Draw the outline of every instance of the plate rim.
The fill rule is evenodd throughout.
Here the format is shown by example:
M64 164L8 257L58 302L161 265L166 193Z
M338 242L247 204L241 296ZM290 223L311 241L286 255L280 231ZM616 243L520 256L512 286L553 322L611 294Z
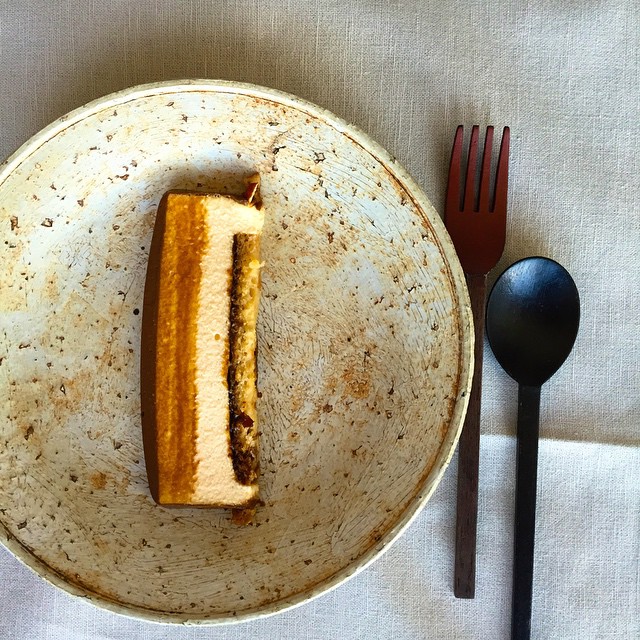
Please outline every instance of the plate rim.
M47 142L69 127L99 112L133 101L164 94L195 92L239 94L266 100L304 112L327 123L340 133L347 136L373 157L400 183L412 200L418 212L434 231L433 240L445 261L447 276L457 298L456 312L459 316L460 342L458 387L449 427L432 466L417 493L393 526L388 529L379 541L345 567L306 590L249 610L207 616L165 612L115 600L67 579L37 556L35 551L23 544L0 522L0 542L20 562L47 582L74 596L88 600L98 607L129 618L158 623L170 623L194 626L231 624L264 618L295 608L335 589L361 572L382 556L401 536L421 512L439 484L455 452L467 409L474 366L474 330L469 296L463 271L451 240L442 219L421 188L399 161L361 129L320 106L289 93L249 83L210 79L182 79L140 84L105 95L65 114L37 132L0 164L0 188L16 168Z

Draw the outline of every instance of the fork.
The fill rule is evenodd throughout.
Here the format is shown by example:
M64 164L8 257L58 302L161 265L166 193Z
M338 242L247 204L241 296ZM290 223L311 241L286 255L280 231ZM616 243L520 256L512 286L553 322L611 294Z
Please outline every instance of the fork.
M493 141L493 126L487 127L479 182L479 191L476 197L479 126L473 126L470 140L465 184L461 182L463 153L463 125L457 128L451 158L445 208L445 224L453 242L465 274L470 297L475 333L474 359L475 363L468 408L459 442L454 593L457 598L474 598L475 592L476 547L481 393L486 285L486 275L495 267L501 256L505 246L510 128L504 127L496 174L494 196L490 193L491 160ZM462 203L460 196L464 187Z

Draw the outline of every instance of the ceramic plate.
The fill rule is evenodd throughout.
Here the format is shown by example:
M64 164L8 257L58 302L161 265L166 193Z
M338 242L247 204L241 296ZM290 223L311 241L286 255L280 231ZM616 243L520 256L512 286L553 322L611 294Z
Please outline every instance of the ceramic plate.
M371 562L401 533L432 493L452 455L463 418L472 370L472 327L463 274L441 220L424 195L392 157L356 129L312 104L268 89L226 82L195 81L137 87L102 99L72 113L43 130L0 167L0 231L3 255L0 277L0 441L0 538L17 557L52 583L114 611L151 620L186 623L225 622L274 613L303 602L335 586ZM263 239L264 274L259 327L259 367L262 505L251 527L234 526L227 511L160 508L148 492L141 437L139 387L140 324L147 256L158 202L165 191L175 188L237 192L247 174L260 172L267 221Z

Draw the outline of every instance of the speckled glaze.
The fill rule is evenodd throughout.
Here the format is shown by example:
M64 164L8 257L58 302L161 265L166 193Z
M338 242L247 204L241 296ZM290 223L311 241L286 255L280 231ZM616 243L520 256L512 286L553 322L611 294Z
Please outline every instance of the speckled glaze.
M464 414L472 370L472 328L463 274L441 220L417 186L387 153L360 132L320 108L273 90L217 80L140 86L102 99L66 116L37 135L0 167L0 237L3 255L0 282L0 539L16 556L50 582L110 610L155 621L193 624L227 622L271 614L301 603L341 583L376 558L402 532L434 490L453 453ZM158 201L169 188L240 192L243 178L258 171L267 215L262 251L265 262L259 326L259 413L262 435L261 506L251 527L234 526L226 510L162 509L151 500L145 472L140 421L140 323L147 256Z

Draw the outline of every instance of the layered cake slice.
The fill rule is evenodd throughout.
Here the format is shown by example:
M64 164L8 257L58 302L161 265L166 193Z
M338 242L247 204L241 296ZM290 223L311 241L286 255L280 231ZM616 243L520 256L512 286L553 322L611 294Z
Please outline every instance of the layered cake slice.
M258 197L258 176L250 179L245 198L238 198L215 194L172 192L165 194L158 211L150 255L144 297L142 343L141 384L145 459L152 496L160 505L247 508L258 502L258 452L256 366L256 325L260 288L260 236L264 220Z

